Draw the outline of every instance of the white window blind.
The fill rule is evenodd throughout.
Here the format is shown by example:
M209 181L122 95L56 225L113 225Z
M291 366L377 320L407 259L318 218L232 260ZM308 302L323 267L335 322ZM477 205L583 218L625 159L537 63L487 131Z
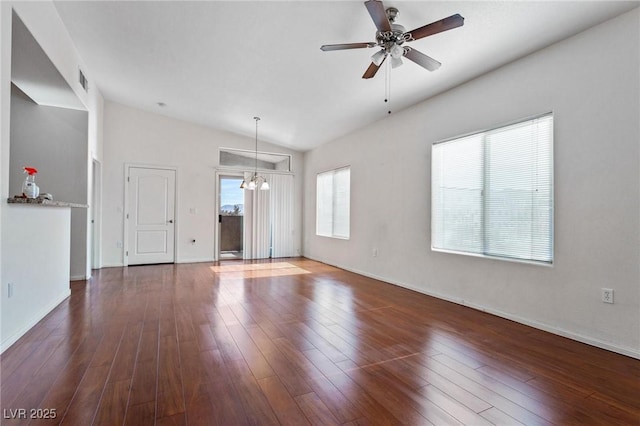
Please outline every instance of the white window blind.
M316 235L348 239L350 231L350 167L342 168L317 174L316 226Z
M432 249L438 250L549 263L553 261L553 120L552 113L503 127L435 144L432 149Z

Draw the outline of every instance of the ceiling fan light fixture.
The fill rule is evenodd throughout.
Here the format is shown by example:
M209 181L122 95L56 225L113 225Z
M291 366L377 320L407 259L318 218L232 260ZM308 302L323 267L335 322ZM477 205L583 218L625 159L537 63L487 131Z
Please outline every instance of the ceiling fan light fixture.
M377 66L380 66L384 60L384 57L385 59L387 52L383 49L381 49L381 50L372 55L371 59L373 63Z
M260 186L260 190L269 190L270 188L268 183L265 179L265 182L264 180Z
M391 57L394 59L400 59L404 54L404 49L400 46L398 44L394 44L390 50Z
M402 59L399 57L397 58L393 57L392 56L391 61L392 68L396 68L402 65L403 63Z

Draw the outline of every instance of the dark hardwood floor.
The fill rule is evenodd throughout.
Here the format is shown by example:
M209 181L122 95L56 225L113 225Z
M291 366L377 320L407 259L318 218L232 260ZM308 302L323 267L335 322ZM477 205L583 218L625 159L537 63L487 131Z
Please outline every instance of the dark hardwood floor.
M476 425L640 425L640 361L602 350L476 311L305 259L286 259L263 262L226 261L219 263L146 266L100 269L90 281L72 284L72 295L1 356L2 424L143 425L345 424Z

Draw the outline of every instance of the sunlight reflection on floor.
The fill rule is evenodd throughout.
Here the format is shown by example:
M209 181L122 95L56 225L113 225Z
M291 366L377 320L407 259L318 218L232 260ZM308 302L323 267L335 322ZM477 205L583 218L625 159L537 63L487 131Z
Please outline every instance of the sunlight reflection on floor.
M210 269L226 278L255 278L293 275L308 274L311 272L287 262L273 262L273 263L229 264L212 266Z

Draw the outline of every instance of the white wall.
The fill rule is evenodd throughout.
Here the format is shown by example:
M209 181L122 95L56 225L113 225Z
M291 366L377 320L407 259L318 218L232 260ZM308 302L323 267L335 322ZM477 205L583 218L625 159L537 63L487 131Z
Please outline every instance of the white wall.
M11 113L10 184L9 195L20 195L25 176L22 170L23 165L37 167L36 183L39 187L41 193L51 193L55 200L84 204L88 204L87 194L88 174L87 154L88 114L84 111L38 105L15 87L12 92ZM82 279L86 278L87 253L87 209L75 208L71 212L71 245L70 274L72 278Z
M48 208L10 205L5 201L9 197L10 151L11 48L12 9L17 13L79 99L87 108L89 115L89 140L94 141L92 155L100 155L101 136L97 134L101 128L101 118L98 114L103 101L99 92L93 83L90 71L86 69L56 11L52 2L21 2L1 1L0 6L0 238L0 273L1 333L2 351L59 302L64 293L58 293L57 289L69 289L69 253L61 250L44 249L51 246L43 240L50 239L69 246L69 221L66 226L67 239L55 232L66 230L59 215L69 216L69 210L65 208L58 210ZM83 69L90 82L88 94L83 91L76 79L79 66ZM8 299L7 294L7 285L10 281L16 285L15 297ZM37 264L23 253L30 247L37 256ZM31 239L28 247L21 238L26 236ZM52 224L43 225L48 219L41 217L48 214ZM50 271L45 280L42 271ZM39 256L40 250L49 254ZM60 268L66 272L64 276L59 272Z
M3 253L14 260L3 265L3 283L1 335L0 349L4 351L61 302L70 295L69 279L70 245L70 208L48 207L37 207L21 205L8 205L10 211L2 226L14 231L4 233L1 243ZM6 287L11 282L13 286L13 294L9 299Z
M176 239L177 262L193 262L210 261L214 259L215 231L217 218L216 205L216 180L215 173L218 166L220 147L255 150L255 139L210 129L182 121L128 107L117 103L107 102L105 106L104 122L103 207L102 211L103 233L102 246L103 266L123 266L123 249L118 247L118 242L124 242L123 214L124 204L124 177L125 163L177 167ZM301 241L301 224L302 184L301 180L302 154L280 147L260 142L258 150L292 155L292 170L294 174L295 196L295 220L292 225L296 239L296 252L300 253ZM191 244L191 239L196 239L196 244ZM191 213L192 209L198 213Z
M306 154L303 255L479 309L586 342L640 358L640 119L639 10L635 10L540 51ZM540 266L433 252L430 248L430 147L433 142L553 110L555 119L555 266ZM351 164L351 238L347 241L315 236L315 177L318 172ZM616 301L614 305L601 303L600 288L614 288ZM373 249L378 249L378 257L373 257Z

